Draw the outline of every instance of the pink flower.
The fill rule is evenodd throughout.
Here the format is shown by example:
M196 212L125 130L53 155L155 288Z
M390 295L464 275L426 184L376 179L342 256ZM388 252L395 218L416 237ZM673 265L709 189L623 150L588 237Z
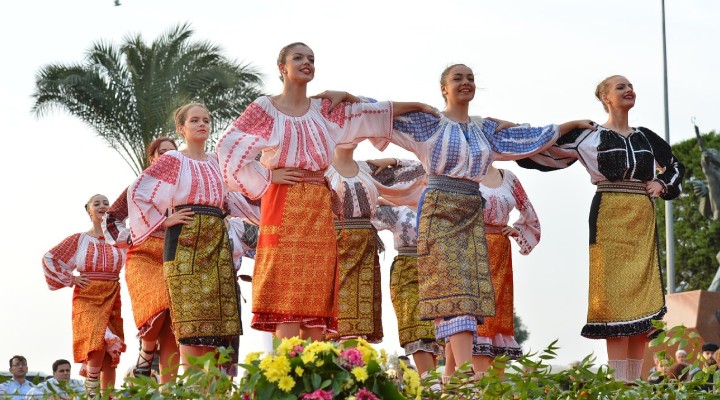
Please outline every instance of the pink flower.
M306 400L332 400L333 395L333 391L326 391L319 389L311 393L302 394L301 399Z
M359 400L379 400L374 394L374 393L364 388L361 388L357 393L355 397Z
M340 358L342 362L346 363L353 367L358 366L364 366L362 354L359 350L353 348L345 350L340 354Z

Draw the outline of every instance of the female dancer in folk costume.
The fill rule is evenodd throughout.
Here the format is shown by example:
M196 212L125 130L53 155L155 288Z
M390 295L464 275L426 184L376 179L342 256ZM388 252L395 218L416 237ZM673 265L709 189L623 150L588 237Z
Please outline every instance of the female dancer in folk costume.
M178 347L171 326L171 319L169 313L170 305L163 270L163 255L165 228L161 225L139 245L133 245L130 236L130 231L125 224L128 214L128 191L126 188L106 213L102 225L104 235L108 243L120 248L128 248L125 272L125 276L136 326L141 343L140 352L133 372L134 376L141 375L150 376L154 354L159 347L159 365L160 375L158 379L160 383L168 382L177 374L178 360ZM161 137L152 141L148 146L148 160L150 165L166 152L177 149L176 143L170 137ZM169 218L177 218L178 214Z
M324 178L325 170L330 166L337 144L360 142L364 137L386 142L392 133L392 116L414 110L432 110L429 106L419 103L342 103L332 108L333 101L307 98L307 85L314 77L314 54L309 47L301 43L293 43L280 50L278 66L283 84L283 92L275 96L265 96L255 100L229 128L218 143L218 152L224 178L230 187L251 199L262 198L260 229L253 279L253 328L273 332L280 338L299 336L306 338L321 339L324 330L335 331L337 323L337 255L330 193ZM355 101L359 99L346 93L333 92L328 96ZM261 151L261 161L254 160Z
M466 65L458 64L448 67L441 75L441 90L448 106L440 117L422 113L411 113L395 119L392 142L416 154L431 177L420 204L418 231L418 268L421 318L436 321L436 338L449 340L453 347L456 364L461 365L472 360L472 348L477 342L477 324L483 317L495 315L495 303L488 258L483 219L483 203L478 184L492 161L523 158L537 152L571 129L590 126L588 121L575 121L539 128L520 126L503 121L468 116L469 104L475 93L474 74ZM484 372L483 365L472 365L476 373Z
M86 377L85 386L88 394L94 396L100 387L103 391L112 389L121 352L125 351L123 324L121 316L121 303L119 274L125 261L125 250L113 246L105 241L101 226L103 216L110 206L107 197L99 194L92 196L85 206L93 225L91 230L69 236L43 256L43 265L46 282L51 290L74 286L72 305L73 346L74 362L83 364L79 374ZM75 275L72 271L77 271L80 275Z
M380 265L378 253L383 251L382 242L371 222L372 216L377 208L378 198L382 196L397 204L410 204L415 206L426 184L426 175L420 162L402 161L393 159L381 160L383 164L393 164L396 168L387 168L377 175L372 174L378 168L363 161L354 161L353 154L357 144L337 145L332 165L325 172L325 178L331 190L339 261L338 322L337 334L327 335L332 339L347 339L361 337L372 343L378 343L383 339L382 318L382 298Z
M403 348L406 355L411 355L419 373L423 376L436 367L435 356L442 353L442 349L435 339L433 321L422 321L419 316L418 305L417 230L416 232L417 216L416 211L407 206L399 206L387 204L381 198L381 205L377 209L372 219L373 225L379 230L388 230L393 233L394 245L398 253L392 264L390 274L390 293L397 320L400 344Z
M183 151L168 151L141 174L130 187L128 193L129 217L132 243L139 246L162 225L166 228L164 248L164 273L169 294L172 326L180 348L182 362L187 365L187 356L200 356L212 351L217 347L230 345L233 338L241 334L241 327L237 285L228 235L224 219L226 195L218 162L214 154L205 153L205 144L211 129L210 115L206 107L196 102L178 108L174 115L177 132L185 139L186 147Z
M633 382L640 377L643 354L648 337L653 331L651 320L661 320L666 311L661 270L659 263L654 204L655 197L671 200L680 195L684 166L672 153L671 148L663 139L647 128L629 126L628 114L637 99L632 85L624 76L614 75L605 79L597 86L596 95L609 115L608 121L590 130L576 130L558 140L554 146L530 158L518 161L519 166L547 171L564 168L579 160L590 174L591 182L598 187L591 205L589 226L590 238L590 279L587 323L580 334L586 338L607 339L608 365L614 372L616 379Z

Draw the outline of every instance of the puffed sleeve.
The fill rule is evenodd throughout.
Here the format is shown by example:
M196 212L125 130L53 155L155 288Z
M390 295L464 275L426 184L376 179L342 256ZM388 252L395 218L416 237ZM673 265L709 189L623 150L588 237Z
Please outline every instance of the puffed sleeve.
M167 217L168 210L172 205L174 195L176 191L182 163L178 151L171 151L162 155L133 182L128 189L128 213L132 243L136 245L140 244L164 222Z
M103 234L107 243L120 248L124 248L129 247L132 243L130 239L130 231L125 224L125 221L128 217L128 210L127 195L128 189L126 188L118 198L114 202L103 218L102 225Z
M673 155L671 146L651 130L643 127L637 128L647 137L651 145L656 162L664 171L657 175L656 181L663 185L664 189L660 197L666 200L672 200L678 197L682 192L681 184L684 176L685 168L683 164Z
M343 102L337 105L329 112L331 101L327 99L322 99L321 114L325 118L329 134L339 144L357 143L368 138L374 146L380 150L384 150L390 142L392 134L393 107L391 102L385 101L375 102L371 99L358 103Z
M420 147L438 132L440 122L440 118L430 114L419 112L409 112L393 118L393 135L391 139L392 143L416 154L418 153L417 149Z
M494 153L493 159L501 161L508 160L514 160L527 157L539 152L552 145L559 138L559 129L558 125L549 125L541 127L533 127L525 124L495 132L497 127L497 123L488 119L483 119L481 125L481 130L488 140Z
M231 190L240 192L245 196L251 199L258 199L266 192L271 183L271 171L260 163L256 158L264 149L272 148L277 139L273 137L273 130L275 122L274 118L264 110L257 100L248 106L244 112L226 130L218 142L217 149L218 159L225 182Z
M516 205L520 215L518 219L513 223L513 227L521 234L517 237L514 237L520 248L520 253L526 255L530 253L539 242L541 234L540 222L534 208L529 200L527 195L518 178L511 172L506 170L505 172L510 174L510 179L512 194L515 199Z
M72 271L76 269L76 255L79 245L80 233L68 237L45 254L42 261L45 278L50 290L56 290L65 287L72 287L73 277Z
M546 172L563 169L568 167L579 159L578 147L581 141L586 139L592 131L588 129L575 129L559 138L553 145L529 157L515 160L520 167L528 169L534 169Z
M376 209L371 218L371 222L376 230L380 231L385 230L392 230L394 226L393 222L393 207L388 205L379 205ZM397 220L397 216L395 215L395 220Z

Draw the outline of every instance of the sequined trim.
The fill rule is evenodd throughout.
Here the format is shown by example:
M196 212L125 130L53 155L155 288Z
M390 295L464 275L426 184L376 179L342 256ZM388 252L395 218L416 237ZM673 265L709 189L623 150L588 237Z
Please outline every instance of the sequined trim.
M412 257L416 257L418 256L417 251L417 246L402 246L398 248L397 249L398 255L408 256Z
M667 307L664 306L659 312L647 317L633 321L602 323L592 323L588 322L582 329L581 336L592 339L603 339L611 337L622 337L640 334L646 332L651 333L654 328L652 324L652 320L661 320L667 312Z

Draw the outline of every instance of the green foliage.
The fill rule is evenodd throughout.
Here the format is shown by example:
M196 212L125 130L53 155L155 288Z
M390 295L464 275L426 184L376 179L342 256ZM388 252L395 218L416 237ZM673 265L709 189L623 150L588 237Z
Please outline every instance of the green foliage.
M709 287L718 268L718 263L715 256L720 250L720 223L706 218L700 214L698 207L698 199L693 190L693 185L687 182L694 180L706 181L700 165L701 150L697 144L697 139L693 138L676 144L672 146L673 153L686 167L685 179L682 196L672 201L674 219L675 257L675 278L677 291L705 290ZM657 223L659 238L662 271L666 271L665 224L665 216L664 205L662 201L657 201L656 206ZM706 147L720 149L720 136L714 132L702 135Z
M376 398L389 400L422 399L553 399L720 399L720 391L706 381L712 376L715 382L720 382L720 372L696 359L685 370L701 369L689 382L663 381L659 385L639 380L631 385L611 379L611 371L604 365L598 365L591 354L575 365L561 371L554 371L550 364L556 359L558 347L556 340L540 352L526 355L515 361L498 358L487 375L478 381L472 381L468 374L470 366L465 364L446 384L443 391L439 391L440 374L434 370L422 381L402 364L404 393L400 392L391 378L386 375L386 355L378 353L363 341L346 342L346 349L355 348L362 354L368 378L360 383L349 364L350 359L357 363L356 355L342 354L336 343L318 341L316 345L298 339L294 342L280 342L273 354L251 353L242 365L245 372L239 383L222 372L217 366L229 360L228 353L222 348L218 353L190 359L191 367L174 381L161 385L148 377L130 378L114 393L105 393L101 398L144 399L226 399L231 400L270 399L302 399L304 395L320 390L331 391L334 399L347 400L357 396L359 389L370 390ZM699 347L699 337L681 326L668 329L660 321L655 324L660 331L659 336L650 343L650 347ZM279 390L277 381L271 382L269 377L292 376L293 386L289 391ZM409 388L416 387L419 381L421 391L414 395ZM278 357L285 357L286 361L277 362ZM304 368L301 375L296 367ZM666 358L662 350L658 356Z
M248 104L261 94L259 74L251 67L226 58L217 45L206 41L190 41L193 31L186 23L172 28L154 42L146 44L140 35L128 35L119 46L99 40L88 49L84 62L68 64L50 64L42 67L37 74L32 113L39 117L54 109L64 110L83 121L120 154L137 174L146 167L146 146L154 139L161 136L175 136L173 112L176 108L190 102L202 102L207 106L213 119L212 146L218 133L240 114Z

